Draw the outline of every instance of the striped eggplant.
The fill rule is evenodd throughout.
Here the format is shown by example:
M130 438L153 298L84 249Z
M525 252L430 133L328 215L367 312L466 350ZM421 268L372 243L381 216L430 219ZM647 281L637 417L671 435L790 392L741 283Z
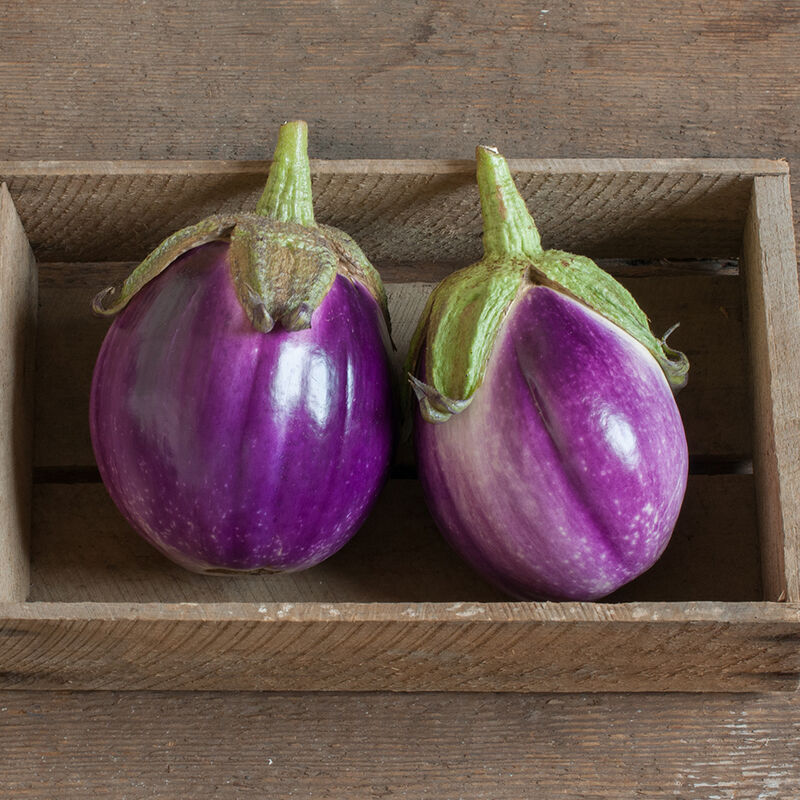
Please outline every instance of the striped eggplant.
M94 370L90 403L91 436L101 476L114 502L133 527L166 556L190 570L210 573L299 570L317 564L344 545L364 521L388 473L393 437L393 406L388 355L389 336L386 297L379 276L355 243L344 232L314 222L305 122L283 125L267 183L254 213L215 215L169 237L121 284L100 292L93 304L99 314L117 314L102 345Z
M407 367L417 399L415 438L420 476L430 509L445 538L480 574L518 598L591 600L603 597L648 569L664 551L676 521L686 487L688 460L684 431L673 393L686 383L688 359L651 333L647 319L627 290L587 258L542 248L538 232L513 182L507 163L493 148L477 148L477 173L484 224L484 257L480 262L450 275L433 291L413 339Z

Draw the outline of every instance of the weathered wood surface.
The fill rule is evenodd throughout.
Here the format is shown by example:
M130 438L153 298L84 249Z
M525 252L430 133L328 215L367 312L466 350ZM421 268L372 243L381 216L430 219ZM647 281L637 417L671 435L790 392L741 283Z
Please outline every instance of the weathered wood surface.
M208 158L261 159L274 126L286 118L303 117L319 129L320 157L470 157L476 143L498 144L514 156L597 156L631 154L646 156L752 155L795 156L799 88L787 77L794 72L800 16L796 2L720 2L626 3L591 0L579 6L558 2L534 6L520 0L504 3L488 14L483 3L428 2L417 5L344 0L333 5L315 0L246 0L233 8L206 0L129 6L91 0L49 3L47 13L23 0L5 0L2 80L7 88L0 131L8 158Z
M751 451L751 403L748 395L739 281L735 275L694 274L687 265L681 275L621 277L650 316L654 330L661 334L678 321L680 325L670 339L670 345L686 351L692 363L691 382L678 398L692 455L701 458L748 459ZM37 362L35 465L45 468L94 465L88 429L88 400L92 369L109 321L92 315L89 300L105 286L127 274L133 264L66 264L41 265L39 331ZM396 367L399 371L431 284L416 282L408 285L391 284L387 287L392 315ZM383 269L392 280L403 280L405 267ZM640 272L660 270L657 261L638 266ZM426 275L421 267L410 272L416 278ZM408 462L408 452L404 449L399 458Z
M32 468L34 363L37 286L36 262L5 184L0 184L0 601L24 600L28 592L29 574L29 542Z
M762 534L762 558L766 599L800 599L800 372L797 362L800 351L800 301L795 256L795 241L791 234L788 179L782 178L760 178L756 181L743 248L743 272L747 296L748 340L753 380L754 426L754 460L758 503Z
M786 77L796 72L800 11L797 2L721 2L627 3L592 0L578 6L558 1L539 8L519 0L505 3L488 15L481 2L453 3L442 0L416 4L274 0L266 4L248 0L231 9L207 0L126 6L95 0L49 3L46 14L24 0L6 0L4 11L0 147L6 159L262 159L269 156L276 127L284 119L302 117L311 124L315 156L322 158L471 158L476 144L496 144L511 157L638 157L757 156L795 160L800 154L800 86ZM800 195L793 183L796 211Z
M31 593L25 605L0 607L6 625L0 632L0 686L112 688L486 690L766 690L795 689L800 612L796 607L734 602L761 599L759 556L751 475L692 476L680 522L665 555L651 571L608 599L635 605L512 604L472 573L442 541L426 509L416 480L391 480L369 522L349 545L319 567L298 574L228 578L194 575L175 567L132 532L98 483L40 484L35 490ZM692 599L728 602L691 605Z
M238 800L242 797L416 800L421 797L514 800L521 798L564 798L586 800L628 800L672 797L690 800L786 800L800 796L800 695L562 695L402 695L207 693L53 693L23 691L0 693L0 748L4 754L0 793L17 799L85 797L89 786L95 795L141 800L157 797Z
M571 603L334 604L266 602L262 604L213 604L35 603L0 604L0 688L99 689L469 691L795 691L800 673L800 606L794 604L736 603L613 604Z
M303 620L286 635L298 645L290 664L283 649L272 646L290 620L274 624L237 616L214 619L226 606L200 606L202 619L170 617L168 606L157 611L166 618L149 619L147 607L131 606L129 617L119 617L120 610L107 601L124 602L115 593L118 586L133 593L132 604L143 601L136 584L149 582L156 603L162 585L171 586L169 572L162 576L157 563L151 572L134 570L120 582L108 577L104 558L96 575L89 567L67 591L100 591L99 605L63 604L50 608L35 602L21 608L32 628L18 633L13 654L23 659L20 667L9 653L5 671L10 684L57 687L164 688L179 686L188 688L417 689L469 688L473 689L546 690L620 689L729 690L794 688L797 679L791 651L772 656L761 646L770 629L752 617L761 607L749 606L745 615L728 621L674 619L665 627L661 625L662 609L654 607L615 634L608 626L614 619L585 620L590 626L576 626L573 620L533 620L523 639L527 646L514 649L515 640L497 644L498 638L512 636L515 626L485 618L490 628L436 619L428 630L400 617L374 619L381 626L371 633L361 619ZM687 428L709 438L708 412L730 404L729 387L741 386L743 366L738 278L732 275L695 274L629 277L657 327L665 328L678 316L704 345L697 347L677 341L700 366L701 381L695 383L701 401L687 416ZM731 482L708 482L712 496L723 489L724 499L713 513L694 513L693 508L705 510L708 496L688 508L687 525L675 542L689 547L679 559L665 560L660 577L626 589L637 602L652 591L661 599L687 600L687 596L668 594L682 589L690 596L715 596L720 589L732 600L758 595L758 581L753 579L758 562L749 496L742 495L743 504L729 502ZM90 319L86 301L68 293L86 290L85 280L93 275L106 278L104 265L60 264L47 268L53 276L52 305L43 301L40 395L51 408L41 416L56 421L51 429L73 435L82 428L63 418L63 409L75 406L50 392L52 386L76 386L85 398L90 370L104 328ZM38 586L55 594L75 551L81 550L81 525L64 525L80 492L95 505L82 516L96 525L88 540L98 544L104 531L94 520L103 491L96 485L68 488L61 502L48 507L47 485L38 496L46 501L39 511L55 513L54 538L42 540L43 568L38 574ZM398 355L399 359L430 285L416 283L393 286L392 297L398 316ZM259 603L303 601L310 576L271 583ZM737 410L736 419L727 421L732 432L743 432L736 451L713 445L692 452L702 456L749 455L747 414ZM331 564L335 578L323 591L355 590L359 571L349 572L345 561ZM156 662L127 652L144 640L160 651L175 653L176 662L164 656ZM455 590L444 581L441 588L472 601L471 576L460 576L455 569ZM529 665L530 656L546 649L555 637L560 655L545 664ZM71 375L49 374L46 362L84 369L83 385ZM783 645L794 632L794 610L774 634ZM575 673L576 655L598 649L590 669ZM622 180L620 190L634 183L638 203L650 189L646 181ZM736 579L717 581L713 576L727 558ZM360 654L369 650L370 672L352 658L354 641ZM256 642L255 657L232 646L239 639ZM84 468L91 463L91 455L85 461L72 457L60 466ZM98 659L93 656L98 640L108 644L108 656ZM45 334L52 309L66 315ZM97 332L87 348L77 344L88 329ZM52 439L46 426L38 428L39 439L48 447ZM422 557L428 571L416 577L426 584L425 574L438 571ZM624 219L629 218L628 195L623 193ZM300 600L284 600L286 591L299 593ZM744 225L743 210L733 212L738 225ZM56 642L58 658L50 658L50 642ZM65 532L78 537L58 544ZM236 584L252 592L255 583ZM299 670L301 656L311 667ZM234 665L246 670L238 676L232 672ZM416 639L428 636L421 651ZM685 569L684 561L693 560L693 570ZM60 642L64 637L71 643L65 651ZM720 641L715 633L721 624L724 632ZM124 538L112 536L112 548ZM408 508L407 497L395 505ZM439 212L447 219L450 205ZM705 337L707 325L717 330ZM119 673L120 660L129 668ZM30 647L39 654L31 661ZM732 523L737 535L728 537ZM746 477L739 486L752 486ZM201 653L198 642L209 644ZM54 467L45 459L42 469ZM488 613L482 606L474 614ZM320 664L332 665L327 673ZM711 388L711 399L702 393ZM716 554L722 546L725 558ZM13 617L18 611L5 609Z

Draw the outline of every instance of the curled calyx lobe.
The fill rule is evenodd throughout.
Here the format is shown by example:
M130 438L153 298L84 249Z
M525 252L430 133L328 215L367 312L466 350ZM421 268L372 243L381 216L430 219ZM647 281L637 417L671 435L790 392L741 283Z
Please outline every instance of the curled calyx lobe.
M289 331L309 328L314 313L332 288L337 273L363 285L379 304L388 328L389 322L385 291L378 274L356 243L343 231L316 222L313 209L310 168L307 152L307 124L301 120L282 124L266 185L254 212L212 215L171 235L161 242L125 280L100 292L93 301L93 310L100 315L112 315L120 311L141 288L170 266L179 256L206 243L220 240L229 242L229 260L232 279L239 301L255 330L269 332L277 324Z
M494 148L478 147L476 154L478 183L484 227L484 256L478 263L449 275L432 292L411 342L406 368L412 388L419 399L421 416L429 422L442 422L466 408L483 379L494 341L510 308L526 289L535 285L549 286L601 314L641 343L657 361L675 393L686 384L689 360L651 332L648 319L629 292L589 258L556 250L543 250L538 230L515 186L506 160Z

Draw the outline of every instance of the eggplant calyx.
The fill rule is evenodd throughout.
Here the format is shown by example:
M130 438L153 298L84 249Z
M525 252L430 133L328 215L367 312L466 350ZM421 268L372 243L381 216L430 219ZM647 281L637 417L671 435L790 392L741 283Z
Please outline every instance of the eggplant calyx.
M459 401L447 397L439 392L432 386L421 381L412 374L408 372L408 380L420 404L421 413L426 420L433 422L444 422L454 414L460 413L470 404L471 398Z
M532 283L549 286L592 309L620 327L645 347L657 361L674 393L685 386L688 378L689 362L685 354L666 346L666 336L659 339L651 332L648 318L628 290L613 277L587 257L555 250L546 250L532 260L529 277Z
M107 317L120 311L141 288L170 266L179 256L206 243L219 240L228 241L231 276L240 302L254 329L268 333L278 322L286 331L310 328L312 316L329 291L338 272L353 280L360 280L373 295L387 317L385 292L377 274L362 254L366 267L353 262L353 258L332 234L330 230L282 221L251 213L222 217L211 217L177 232L166 239L121 283L103 290L93 300L93 311Z
M646 347L659 364L673 391L677 393L687 383L689 362L685 354L666 346L665 337L657 338L650 329L648 318L627 289L587 257L555 250L544 250L534 222L514 183L506 160L494 148L480 147L476 150L477 176L484 222L484 247L486 256L502 261L510 257L528 257L531 262L530 279L532 283L550 286L589 307L620 327Z
M95 313L104 316L110 316L119 312L142 287L162 272L181 255L203 244L226 238L237 225L238 216L213 215L196 224L180 230L163 240L127 278L122 282L106 288L95 296L92 303L92 308Z
M665 345L666 336L659 339L651 332L648 319L629 292L617 281L588 258L559 251L542 249L539 232L512 178L508 164L495 148L478 147L476 153L477 177L484 227L484 259L447 277L432 291L410 345L406 368L410 382L420 400L420 412L429 422L441 422L466 408L483 379L497 334L514 300L530 285L545 285L567 295L615 323L647 348L657 361L674 393L685 385L690 362L684 354Z
M241 304L254 328L267 333L278 321L285 330L294 331L309 328L313 314L329 291L337 274L338 258L326 239L316 229L289 222L280 222L253 215L243 215L231 233L229 255L232 278Z
M181 255L204 244L217 240L228 241L231 274L239 300L253 327L260 332L269 332L278 322L286 330L294 331L309 328L314 313L326 296L338 274L359 282L372 294L381 309L388 328L389 320L385 291L377 272L357 245L348 235L332 227L317 225L314 218L310 169L307 151L307 124L301 120L282 124L266 185L254 212L211 216L194 225L181 229L160 243L124 281L101 292L93 299L93 310L100 315L112 315L121 310L142 287L166 269Z
M532 283L550 286L592 309L620 327L644 346L658 362L673 391L677 393L687 383L689 362L685 354L666 346L665 337L660 339L651 332L647 317L628 290L589 258L556 250L544 250L534 222L514 183L506 160L493 148L479 147L476 152L477 176L484 222L484 240L485 258L493 258L500 262L513 258L526 257L532 262L529 277Z
M660 350L663 355L663 359L656 354L656 357L663 370L672 389L675 394L686 385L688 379L689 361L687 356L682 352L674 349L667 345L667 338L678 328L680 323L674 323L663 335L659 340Z
M327 246L338 258L337 272L352 280L361 283L370 293L379 305L389 331L390 325L386 295L378 273L352 238L342 231L331 226L317 224L314 217L311 175L307 149L308 129L305 121L295 120L283 124L279 131L278 139L266 186L256 206L256 214L281 223L294 223L317 232L326 240ZM293 312L288 319L289 330L306 327L306 317L311 323L308 313ZM312 291L308 306L312 314L330 287L328 283L321 297L317 297L320 290Z
M477 179L481 202L484 255L481 261L450 275L435 288L429 299L411 343L405 370L410 374L420 376L409 382L420 400L420 413L428 422L442 422L465 409L483 380L493 346L501 326L513 302L525 285L532 261L542 253L539 233L514 183L506 161L494 148L479 146L476 151ZM421 396L421 386L428 387Z
M391 338L391 325L385 288L378 272L368 259L359 246L347 233L335 227L321 224L317 227L338 257L339 261L338 270L339 274L359 283L369 292L378 304L387 327L387 331Z
M486 259L451 274L434 289L423 312L420 323L412 339L406 364L406 372L419 377L410 383L419 398L421 385L428 387L424 392L427 402L421 404L421 413L429 422L443 422L453 414L463 411L469 404L475 391L482 382L496 337L512 303L526 283L529 261L509 258L502 262Z

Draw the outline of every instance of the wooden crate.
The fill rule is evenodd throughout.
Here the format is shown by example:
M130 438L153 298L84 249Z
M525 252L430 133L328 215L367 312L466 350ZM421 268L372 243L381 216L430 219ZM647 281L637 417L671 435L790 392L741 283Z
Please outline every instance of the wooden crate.
M441 541L425 508L408 451L401 449L395 471L368 523L340 553L315 569L292 575L224 577L196 576L173 566L133 533L110 502L94 468L87 423L90 371L108 323L90 315L89 300L172 230L216 211L251 208L260 190L268 163L192 162L0 163L0 286L0 438L0 687L110 689L453 690L523 691L793 690L800 670L800 578L798 556L800 509L800 399L796 366L800 345L800 314L787 166L781 162L753 160L529 160L511 162L521 189L540 226L545 244L597 257L634 291L659 332L680 320L672 341L693 360L689 387L678 397L690 445L692 472L684 508L669 550L653 569L602 603L512 603L473 574ZM428 161L312 162L317 216L352 233L381 270L389 290L400 360L431 283L480 254L480 218L472 162Z

